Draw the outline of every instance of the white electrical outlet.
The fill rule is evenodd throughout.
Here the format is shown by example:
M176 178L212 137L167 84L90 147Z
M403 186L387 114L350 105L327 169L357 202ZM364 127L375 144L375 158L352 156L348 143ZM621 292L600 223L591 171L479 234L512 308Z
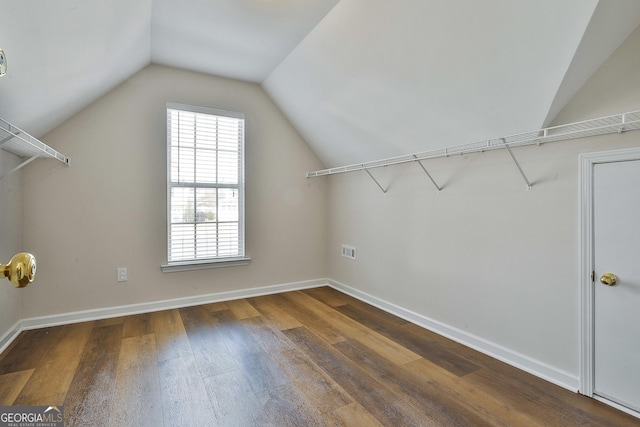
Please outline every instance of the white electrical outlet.
M124 268L117 268L117 282L126 282L128 279L128 272L126 267Z
M355 247L343 244L342 247L342 256L349 259L354 260L356 259L356 249Z

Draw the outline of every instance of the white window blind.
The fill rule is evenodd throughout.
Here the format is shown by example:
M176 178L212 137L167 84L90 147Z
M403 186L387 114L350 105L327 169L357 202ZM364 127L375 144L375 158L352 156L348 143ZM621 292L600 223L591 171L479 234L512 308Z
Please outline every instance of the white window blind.
M208 260L215 261L244 257L244 114L172 103L167 103L168 167L168 263L200 262Z

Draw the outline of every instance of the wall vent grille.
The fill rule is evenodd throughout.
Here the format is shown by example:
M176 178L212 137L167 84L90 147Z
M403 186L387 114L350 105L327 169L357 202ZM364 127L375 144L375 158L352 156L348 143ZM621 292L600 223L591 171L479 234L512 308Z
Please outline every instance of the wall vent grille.
M352 246L342 244L342 256L346 258L348 258L354 260L356 259L356 248Z

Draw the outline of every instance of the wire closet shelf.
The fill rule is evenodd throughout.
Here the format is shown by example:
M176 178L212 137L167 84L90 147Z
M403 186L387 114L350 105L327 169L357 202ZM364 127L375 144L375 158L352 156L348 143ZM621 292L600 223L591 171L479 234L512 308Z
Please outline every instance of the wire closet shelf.
M586 137L636 130L640 130L640 110L624 113L536 130L504 137L487 140L438 149L361 163L324 169L306 173L307 178L359 171L401 164L425 160L502 149L508 149L521 146L534 145Z
M6 173L0 175L0 179L18 170L37 158L44 158L55 159L69 166L70 162L69 158L16 126L0 118L0 148L11 153L23 158L28 159Z

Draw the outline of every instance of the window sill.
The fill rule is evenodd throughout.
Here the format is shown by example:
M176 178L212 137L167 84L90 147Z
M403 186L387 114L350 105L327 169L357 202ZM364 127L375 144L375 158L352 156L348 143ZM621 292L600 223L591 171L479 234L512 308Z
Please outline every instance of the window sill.
M178 262L162 265L161 266L163 273L197 270L214 268L218 268L236 266L242 266L249 265L251 258L241 257L243 258L228 258L217 260L190 261L184 262Z

